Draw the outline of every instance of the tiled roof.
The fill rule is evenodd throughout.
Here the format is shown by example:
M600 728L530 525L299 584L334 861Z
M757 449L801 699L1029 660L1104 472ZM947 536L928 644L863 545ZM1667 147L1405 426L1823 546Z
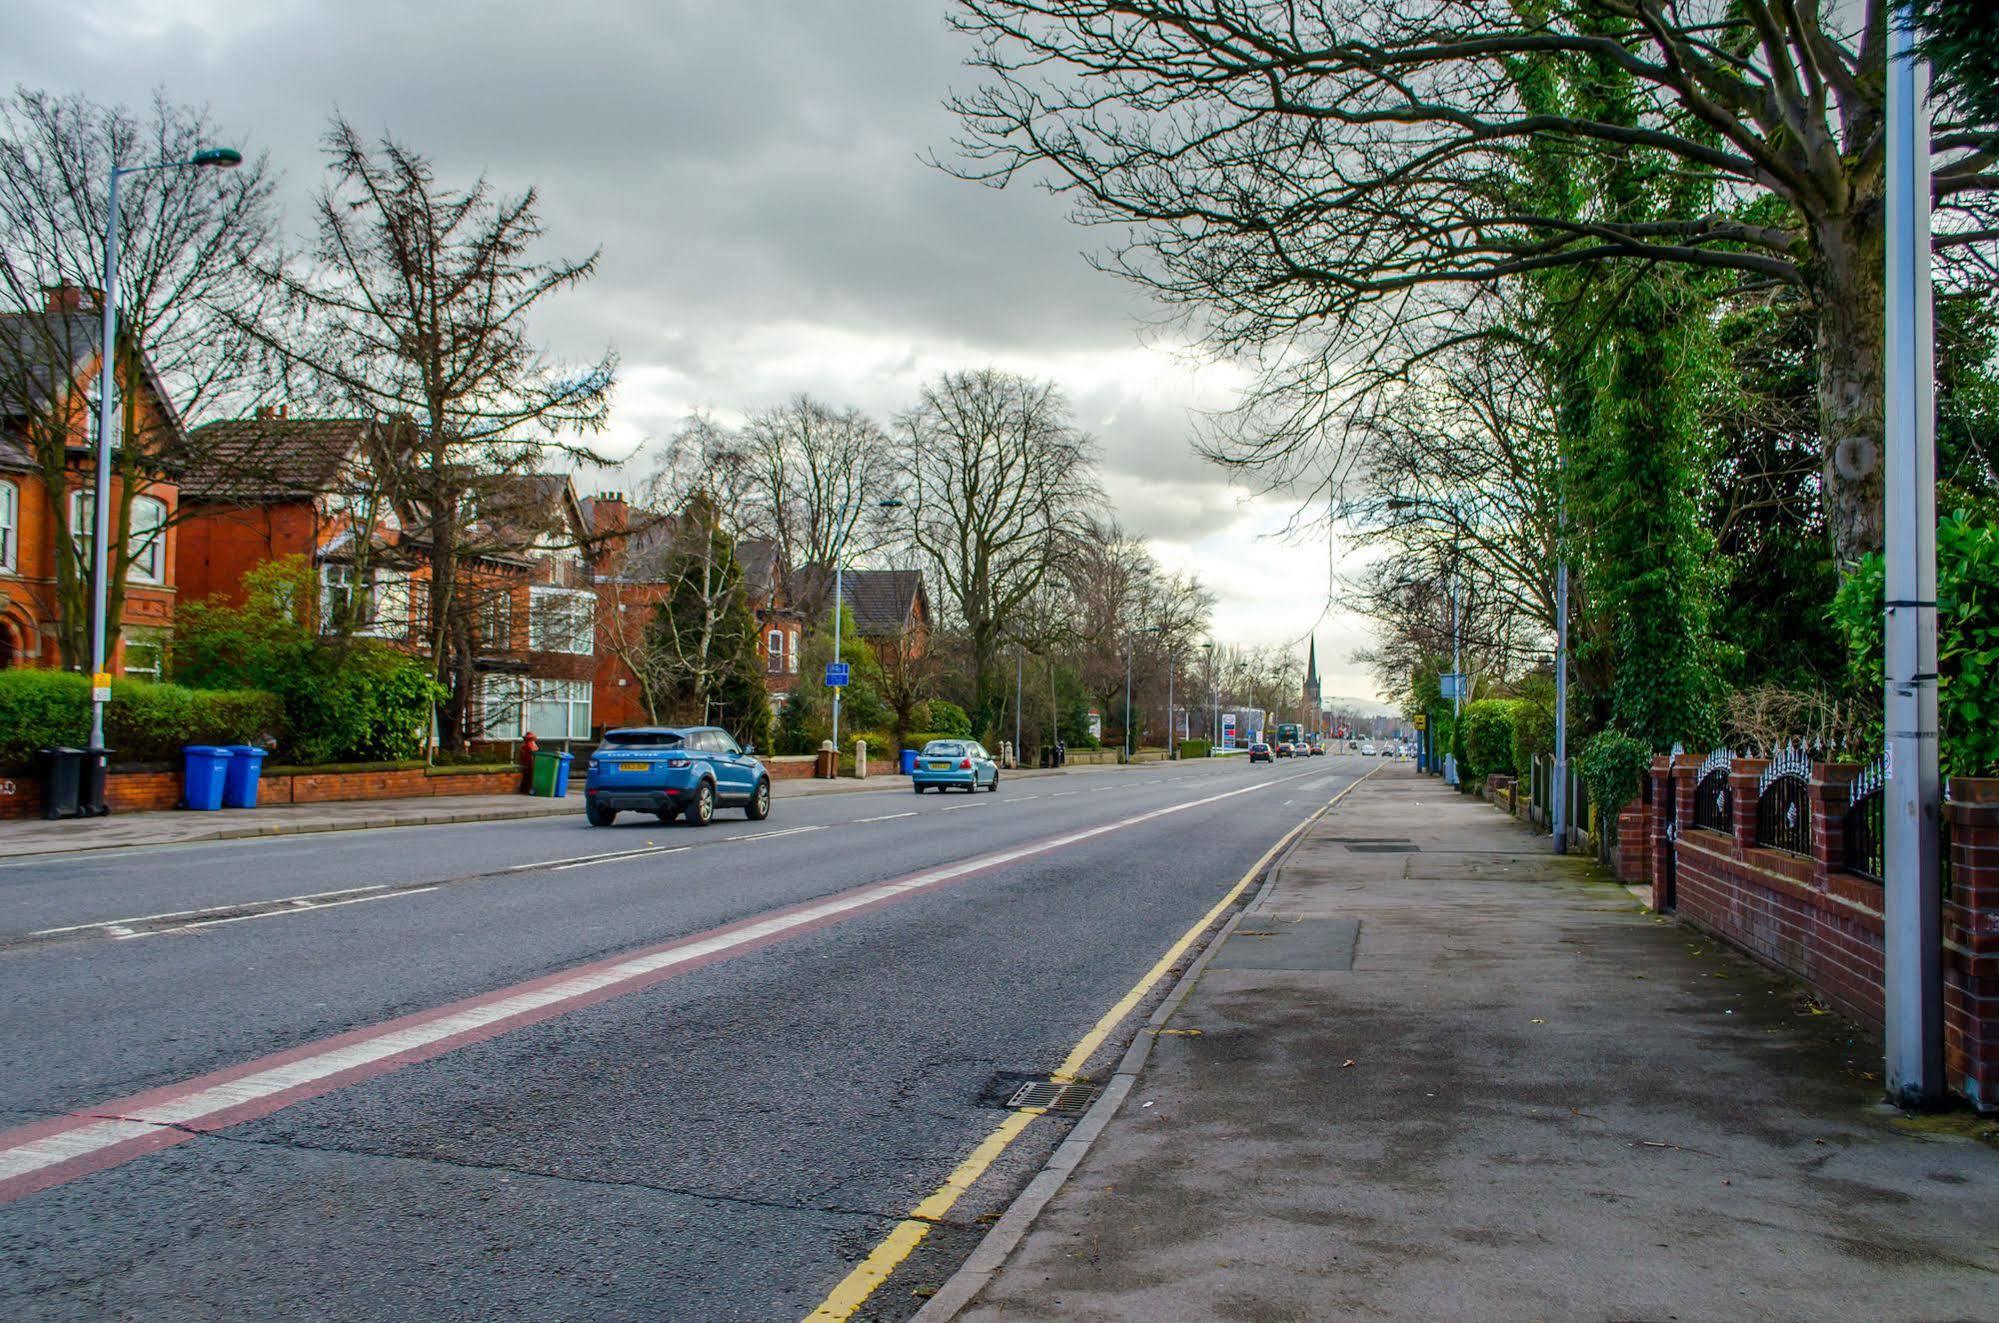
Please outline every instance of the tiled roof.
M841 586L843 605L853 612L856 628L863 636L880 637L899 634L909 622L915 604L924 590L922 572L909 569L850 569L843 571ZM799 594L802 599L817 603L822 599L830 611L830 582L823 566L807 566L796 576L806 591Z
M308 498L339 489L347 463L359 454L372 426L367 419L319 419L261 417L213 422L194 430L189 468L182 481L183 499L255 502Z
M20 312L0 314L0 416L28 416L47 403L58 380L76 380L95 359L101 331L101 316L94 312ZM180 418L149 357L141 356L142 373L176 434L182 429Z

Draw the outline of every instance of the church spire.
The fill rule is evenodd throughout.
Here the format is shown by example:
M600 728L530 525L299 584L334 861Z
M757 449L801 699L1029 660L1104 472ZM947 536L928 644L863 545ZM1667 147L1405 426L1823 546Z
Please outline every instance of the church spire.
M1316 643L1315 636L1308 638L1308 662L1305 683L1308 688L1316 688L1318 679L1316 667Z

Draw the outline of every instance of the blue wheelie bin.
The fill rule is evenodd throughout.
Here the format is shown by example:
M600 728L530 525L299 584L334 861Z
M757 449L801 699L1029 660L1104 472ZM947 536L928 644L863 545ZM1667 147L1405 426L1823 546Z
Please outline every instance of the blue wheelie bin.
M553 797L560 798L567 796L573 754L566 752L559 754L554 776Z
M223 805L230 808L253 808L257 806L260 781L261 764L267 755L265 750L256 746L238 745L228 747L228 752L232 755L227 765L223 795Z
M900 770L904 776L912 775L916 767L918 751L911 748L905 748L900 751Z
M184 807L192 810L213 811L222 808L225 784L232 755L228 747L197 745L184 747Z

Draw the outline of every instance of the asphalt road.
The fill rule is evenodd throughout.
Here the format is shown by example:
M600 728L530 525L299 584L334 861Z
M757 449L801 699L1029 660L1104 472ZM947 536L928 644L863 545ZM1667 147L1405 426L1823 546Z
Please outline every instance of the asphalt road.
M0 1125L0 1315L8 1318L801 1319L1001 1122L995 1080L1045 1076L1280 836L1367 768L1366 759L1329 757L1252 768L1234 759L1008 781L997 794L828 796L781 801L770 821L694 828L629 818L607 831L565 818L386 830L77 855L0 867ZM904 1317L1042 1162L1068 1123L1036 1118L858 1317ZM1109 1061L1132 1033L1132 1016L1091 1059Z

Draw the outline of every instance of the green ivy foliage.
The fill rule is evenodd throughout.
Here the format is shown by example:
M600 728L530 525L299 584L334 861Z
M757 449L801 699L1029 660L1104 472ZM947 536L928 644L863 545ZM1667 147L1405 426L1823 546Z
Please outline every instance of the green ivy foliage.
M1937 571L1938 698L1941 772L1946 776L1999 776L1999 525L1959 512L1938 521L1936 545ZM1839 591L1830 612L1846 639L1855 694L1863 698L1881 695L1884 675L1883 626L1885 579L1883 558L1877 554L1865 557Z
M928 704L927 724L930 729L940 732L942 737L969 737L972 728L969 714L959 705L943 699L931 699Z
M1639 794L1651 762L1652 752L1648 742L1614 728L1607 728L1594 734L1583 746L1577 759L1578 771L1591 801L1604 814L1614 815Z
M1545 705L1533 698L1523 698L1516 702L1513 712L1510 749L1514 774L1524 782L1530 777L1535 758L1552 754L1554 749L1554 713L1551 705Z

